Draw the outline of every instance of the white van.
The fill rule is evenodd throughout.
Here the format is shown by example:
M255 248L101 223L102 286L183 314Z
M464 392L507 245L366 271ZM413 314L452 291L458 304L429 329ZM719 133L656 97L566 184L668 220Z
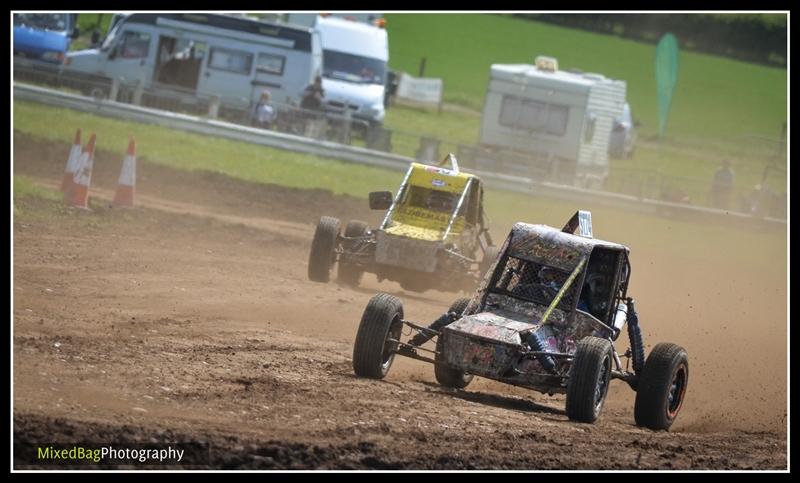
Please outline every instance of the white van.
M488 156L504 164L503 171L519 171L521 175L536 168L542 172L540 178L593 187L601 187L609 171L608 152L613 122L622 116L626 99L626 82L591 73L577 73L558 70L556 59L542 56L536 58L536 65L492 65L480 130L480 145Z
M122 87L135 85L180 96L197 98L219 96L223 105L245 109L257 101L264 89L270 90L274 103L297 104L301 98L303 90L322 70L322 57L319 36L311 29L217 14L130 14L119 20L99 47L68 53L66 69L71 72L120 79Z
M326 110L344 114L348 109L353 118L368 121L371 126L381 125L385 117L384 100L389 58L387 33L384 28L357 21L327 16L317 16L314 28L320 35L323 53L323 64L322 81Z
M375 25L377 21L383 19L383 14L378 12L333 12L321 14L323 16L335 17L365 23L371 25ZM313 27L317 20L318 13L300 12L293 12L284 15L285 21L292 24L304 26Z

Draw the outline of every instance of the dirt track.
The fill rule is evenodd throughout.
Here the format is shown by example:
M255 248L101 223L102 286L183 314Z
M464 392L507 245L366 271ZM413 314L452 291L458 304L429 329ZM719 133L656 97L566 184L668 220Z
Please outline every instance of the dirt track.
M671 433L654 433L633 426L631 390L616 381L600 421L592 426L568 422L561 397L549 397L479 379L463 391L445 390L435 383L431 366L407 359L397 360L388 378L380 382L355 378L350 360L357 324L366 301L379 289L402 297L408 317L427 322L439 315L457 295L434 292L411 294L367 275L360 289L307 281L306 262L313 226L320 214L377 222L363 201L319 191L310 192L246 183L210 173L184 173L140 161L138 194L142 207L131 211L108 208L104 201L95 198L92 214L69 210L36 198L16 201L21 213L14 222L14 428L17 468L25 444L173 442L210 444L211 450L186 462L188 466L222 468L445 468L571 469L607 468L786 469L785 399L785 353L766 357L784 373L754 385L755 376L739 373L738 338L702 355L688 343L692 371L686 408ZM14 171L53 186L59 181L68 146L37 142L15 133ZM110 200L119 170L120 156L99 152L91 191ZM673 327L657 332L659 341L680 332ZM719 339L723 333L709 325L707 339ZM723 394L716 389L724 378L733 389ZM752 391L739 391L739 384L751 384Z

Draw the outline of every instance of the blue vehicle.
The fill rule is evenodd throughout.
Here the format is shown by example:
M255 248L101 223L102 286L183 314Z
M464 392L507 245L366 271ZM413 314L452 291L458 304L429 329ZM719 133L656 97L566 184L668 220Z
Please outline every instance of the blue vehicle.
M77 14L59 13L55 14L23 13L13 15L14 28L13 33L13 48L15 58L24 58L56 64L63 63L70 45L70 41L79 35L79 31L76 26Z

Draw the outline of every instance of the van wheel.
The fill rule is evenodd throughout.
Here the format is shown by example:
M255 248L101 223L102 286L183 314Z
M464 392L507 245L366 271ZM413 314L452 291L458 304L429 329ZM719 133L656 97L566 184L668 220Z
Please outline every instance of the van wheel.
M566 413L570 420L592 423L598 418L603 406L610 385L612 365L612 346L608 340L589 336L579 341L569 373L566 398Z
M378 293L370 299L363 313L354 344L353 359L353 366L355 374L362 377L381 379L386 376L394 360L397 347L397 343L388 341L388 339L400 340L402 329L403 309L401 299L386 293Z
M324 283L329 281L330 277L330 270L335 260L335 250L340 230L340 223L338 219L331 217L323 216L318 223L311 246L308 265L308 276L310 280Z
M363 270L357 265L340 258L337 270L337 279L343 283L352 286L358 286L363 274ZM344 234L345 237L360 237L368 234L368 224L362 221L352 220L346 226ZM357 243L351 243L344 240L343 247L345 252L352 250L357 246Z

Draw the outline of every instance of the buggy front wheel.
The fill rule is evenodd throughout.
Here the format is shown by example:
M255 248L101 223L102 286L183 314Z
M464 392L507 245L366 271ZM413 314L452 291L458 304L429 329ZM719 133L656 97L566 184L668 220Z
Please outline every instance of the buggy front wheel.
M582 422L593 423L599 416L605 401L610 383L612 367L612 346L608 340L589 336L579 340L569 374L566 398L566 412L569 419Z
M318 282L328 282L330 278L330 270L335 260L335 252L340 230L340 222L337 218L322 216L316 228L312 242L309 256L308 269L308 276L310 280Z
M394 359L398 344L387 339L399 340L401 336L403 323L403 309L401 299L386 293L378 293L370 299L363 313L358 330L354 346L353 357L353 365L354 371L358 376L379 379L385 378Z

